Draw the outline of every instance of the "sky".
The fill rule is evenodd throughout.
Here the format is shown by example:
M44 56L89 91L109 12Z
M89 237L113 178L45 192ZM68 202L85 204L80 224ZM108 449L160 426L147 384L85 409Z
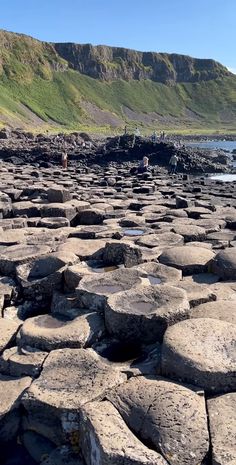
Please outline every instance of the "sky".
M41 40L56 42L70 42L99 44L124 47L139 50L186 54L192 56L202 58L212 58L220 62L236 73L236 0L1 0L0 28L10 31L24 33Z

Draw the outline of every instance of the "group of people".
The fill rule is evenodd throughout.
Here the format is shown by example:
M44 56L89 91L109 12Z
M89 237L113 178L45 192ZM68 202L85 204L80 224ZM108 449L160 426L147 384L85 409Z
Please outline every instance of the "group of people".
M131 168L130 173L130 174L134 175L135 174L141 174L146 173L149 169L149 158L146 156L144 156L140 163L138 167L135 167ZM178 162L178 158L176 154L173 154L170 159L169 162L169 174L175 174L177 169Z

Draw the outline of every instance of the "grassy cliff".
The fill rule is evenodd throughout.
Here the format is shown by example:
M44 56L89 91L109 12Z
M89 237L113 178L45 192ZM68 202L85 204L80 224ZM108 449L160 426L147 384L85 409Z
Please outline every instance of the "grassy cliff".
M173 79L169 79L170 75L166 74L166 82L158 82L157 68L155 68L155 79L146 78L138 78L130 55L127 69L133 69L134 75L124 77L115 66L110 64L110 47L105 66L103 62L102 73L109 65L116 73L116 78L108 79L109 74L95 78L88 75L92 62L94 70L97 64L93 54L88 65L85 58L85 66L79 70L73 64L70 57L60 51L56 45L41 42L26 36L0 31L0 124L5 125L45 128L78 129L105 130L118 129L126 124L131 127L138 125L150 129L154 128L189 132L194 131L236 131L236 76L232 75L222 66L210 60L206 60L204 69L204 60L194 61L188 57L176 59L168 58L172 66L171 71ZM159 81L165 81L162 68ZM150 61L157 63L158 57ZM150 73L150 68L144 72ZM98 69L101 67L100 59ZM144 66L140 61L139 66Z

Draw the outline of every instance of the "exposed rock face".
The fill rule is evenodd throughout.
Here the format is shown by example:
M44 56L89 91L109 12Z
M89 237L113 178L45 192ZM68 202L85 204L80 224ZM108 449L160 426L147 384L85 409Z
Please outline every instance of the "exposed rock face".
M196 59L183 55L147 52L139 52L134 50L104 46L93 46L89 44L83 45L68 43L56 43L55 49L61 57L67 61L72 68L91 77L107 80L114 80L118 79L131 80L149 79L158 82L166 83L175 82L197 82L203 80L215 79L228 74L227 69L222 66L218 63L212 60Z

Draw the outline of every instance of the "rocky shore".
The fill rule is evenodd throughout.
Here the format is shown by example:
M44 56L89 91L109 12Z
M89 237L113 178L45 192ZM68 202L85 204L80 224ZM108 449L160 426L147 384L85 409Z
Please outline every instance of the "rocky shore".
M236 357L236 183L225 183L201 176L188 175L205 172L230 170L226 161L193 149L177 148L171 143L156 144L138 138L133 145L132 136L102 141L87 140L87 145L82 147L87 135L72 134L65 137L24 135L20 132L0 141L0 306L0 440L2 465L120 465L234 465L236 461ZM128 169L144 155L149 156L153 169L143 175L131 176ZM179 174L170 177L166 171L170 156L176 150L179 157ZM69 152L69 170L62 170L59 162L62 149Z

